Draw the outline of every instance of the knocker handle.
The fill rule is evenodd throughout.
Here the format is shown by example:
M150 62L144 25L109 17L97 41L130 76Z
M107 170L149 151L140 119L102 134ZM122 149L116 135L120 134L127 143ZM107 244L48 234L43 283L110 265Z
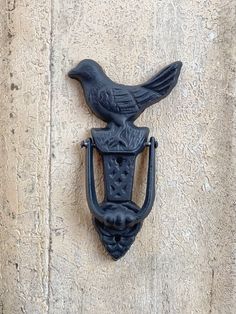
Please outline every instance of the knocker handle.
M86 147L86 193L88 205L91 212L95 217L97 219L101 222L103 222L103 216L100 207L98 203L96 194L94 177L93 156L93 149L94 145L91 138L88 138L88 139L84 141L81 143L81 147Z
M128 219L126 226L132 226L142 221L147 217L151 210L155 197L155 150L157 147L157 142L154 137L151 137L149 142L146 144L149 148L149 158L147 178L146 191L146 195L143 206L132 214L132 218ZM96 194L94 177L93 156L93 152L94 144L91 138L90 138L82 142L81 146L86 148L86 192L89 208L91 212L95 217L99 221L107 225L111 224L106 218L106 212L102 206L98 203ZM130 208L136 204L130 203L128 208ZM115 220L113 223L114 227L116 224Z
M147 178L146 191L146 195L143 206L142 206L140 210L138 211L137 216L135 223L142 221L147 217L151 210L154 202L155 196L155 150L158 146L157 142L153 136L152 138L151 136L149 144L148 142L149 150L149 158L148 171Z

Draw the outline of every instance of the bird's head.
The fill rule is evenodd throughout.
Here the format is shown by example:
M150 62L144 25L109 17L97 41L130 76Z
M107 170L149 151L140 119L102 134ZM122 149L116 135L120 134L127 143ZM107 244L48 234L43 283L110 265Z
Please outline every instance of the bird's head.
M93 82L94 79L98 79L101 74L104 73L100 65L96 62L90 59L84 59L74 68L68 73L68 76L73 79L80 81L82 83L86 83Z

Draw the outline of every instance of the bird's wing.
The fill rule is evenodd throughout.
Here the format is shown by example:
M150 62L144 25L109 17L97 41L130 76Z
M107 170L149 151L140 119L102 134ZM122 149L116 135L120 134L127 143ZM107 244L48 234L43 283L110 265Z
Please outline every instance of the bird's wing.
M173 63L166 67L148 81L140 86L130 87L130 92L132 93L135 100L139 108L145 109L149 105L159 101L168 95L176 85L181 69L182 63L178 61L178 62Z
M102 107L109 111L118 113L123 114L131 114L136 112L140 109L137 105L137 103L132 94L125 86L120 86L122 87L116 86L118 87L106 88L105 88L99 91L99 102Z
M178 78L182 64L181 62L175 62L166 67L150 80L144 84L137 86L133 86L117 85L113 87L109 88L104 88L99 91L99 102L106 110L122 114L129 114L141 112L147 107L152 104L159 101L168 95L177 83Z

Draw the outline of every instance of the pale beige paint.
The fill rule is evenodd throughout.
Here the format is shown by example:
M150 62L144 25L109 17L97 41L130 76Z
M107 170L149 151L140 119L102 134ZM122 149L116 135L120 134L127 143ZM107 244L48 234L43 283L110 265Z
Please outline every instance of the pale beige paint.
M235 282L235 171L236 167L235 116L235 12L236 2L217 0L128 0L4 0L0 0L0 74L0 140L0 314L84 313L89 314L145 314L236 313ZM182 60L184 65L178 86L168 98L146 110L136 124L150 127L151 134L158 138L157 196L154 207L132 247L125 257L117 262L112 261L105 252L92 225L90 214L86 204L84 181L84 153L79 146L80 141L89 136L89 128L104 126L102 122L92 115L85 104L80 84L67 79L67 71L83 58L94 58L105 68L109 76L118 82L136 84L146 80L164 65L176 60ZM144 197L145 186L142 182L146 172L142 165L137 172L135 188L135 200L140 203ZM97 170L97 190L102 198L102 170ZM100 160L96 157L97 169L102 169ZM140 167L145 161L144 155L139 162Z

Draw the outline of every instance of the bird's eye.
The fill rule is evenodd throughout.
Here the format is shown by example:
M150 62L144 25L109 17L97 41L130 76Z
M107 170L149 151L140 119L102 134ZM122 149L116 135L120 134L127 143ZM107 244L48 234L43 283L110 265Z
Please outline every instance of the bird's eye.
M85 72L85 78L89 80L90 79L92 78L91 74L87 72L86 74Z
M84 79L89 80L92 78L91 74L87 72L84 72L82 76L83 76Z

